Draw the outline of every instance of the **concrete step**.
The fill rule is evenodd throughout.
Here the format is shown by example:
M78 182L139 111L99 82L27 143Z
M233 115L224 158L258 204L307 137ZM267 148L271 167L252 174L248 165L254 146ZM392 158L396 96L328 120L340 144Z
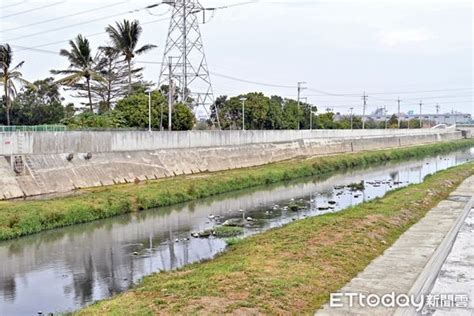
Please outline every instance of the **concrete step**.
M17 181L15 172L12 169L10 164L7 160L6 157L0 156L0 200L7 199L17 198L25 196L19 185Z

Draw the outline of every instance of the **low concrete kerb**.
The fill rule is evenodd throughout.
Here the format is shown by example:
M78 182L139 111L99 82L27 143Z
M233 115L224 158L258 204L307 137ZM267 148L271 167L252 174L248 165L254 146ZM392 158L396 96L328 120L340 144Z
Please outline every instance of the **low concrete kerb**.
M415 296L418 300L422 296L430 293L445 261L451 251L460 230L471 210L474 206L474 196L464 196L469 199L465 205L462 212L446 236L433 254L421 273L407 294ZM418 315L414 307L398 307L393 314L395 316L407 316ZM460 196L453 192L448 200L454 197L459 197Z

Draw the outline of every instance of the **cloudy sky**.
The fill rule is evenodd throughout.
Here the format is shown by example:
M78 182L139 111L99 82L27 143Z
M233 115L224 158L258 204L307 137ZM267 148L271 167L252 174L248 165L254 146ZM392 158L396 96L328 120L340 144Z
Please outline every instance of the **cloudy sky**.
M257 91L296 98L296 82L305 80L307 89L302 93L310 102L324 108L330 107L339 112L347 113L352 106L359 114L362 109L361 97L364 91L369 95L368 112L385 105L390 112L397 111L396 97L402 98L402 111L419 110L418 104L422 99L424 112L435 112L435 105L439 104L441 112L462 111L474 114L473 94L473 5L471 0L262 0L217 11L209 22L201 26L208 62L216 95L235 95L245 92ZM67 60L55 54L60 48L67 48L67 41L80 33L88 36L94 46L103 45L107 39L104 29L106 25L123 18L135 18L140 20L144 29L142 42L159 45L157 49L137 59L146 62L161 62L170 13L166 6L128 13L160 1L148 0L0 0L1 43L7 42L14 48L16 61L25 60L24 77L31 80L49 76L49 70L67 67ZM160 64L145 63L145 78L156 82L160 71ZM237 4L248 0L201 0L202 4L207 7Z

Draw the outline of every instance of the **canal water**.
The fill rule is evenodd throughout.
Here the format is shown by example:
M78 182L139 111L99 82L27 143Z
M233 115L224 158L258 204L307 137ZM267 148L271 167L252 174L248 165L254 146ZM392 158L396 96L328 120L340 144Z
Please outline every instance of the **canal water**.
M331 175L324 179L307 178L282 184L266 186L221 195L172 207L157 209L45 232L11 241L0 242L0 315L35 315L40 311L44 313L75 310L93 302L127 290L143 277L155 272L179 268L187 264L212 257L226 248L226 240L219 238L193 238L191 234L209 229L227 221L245 223L244 236L254 234L304 218L334 212L382 196L388 191L414 183L422 182L425 176L450 167L474 160L474 148L421 160L393 163Z

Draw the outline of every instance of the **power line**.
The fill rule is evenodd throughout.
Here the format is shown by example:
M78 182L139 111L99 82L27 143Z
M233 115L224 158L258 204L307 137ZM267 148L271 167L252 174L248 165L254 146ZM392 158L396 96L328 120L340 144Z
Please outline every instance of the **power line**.
M16 51L30 50L37 51L46 51L39 49L39 48L68 42L71 39L66 39L64 40L60 40L43 44L30 47L22 46L14 44L12 44L12 46L21 48ZM147 22L141 23L142 26L159 22L166 21L169 19L166 18L162 19L152 20ZM85 37L92 37L105 34L108 32L98 32L96 33L86 34Z
M368 97L364 91L363 97L362 95L363 104L363 108L362 125L362 129L365 129L366 112L367 105L367 101Z
M272 87L293 89L297 86L282 85L253 81L238 78L220 73L211 72L211 74L220 77L236 81L258 85ZM40 52L45 53L57 55L58 53L55 51L48 50L31 47L27 47L16 45L12 45L12 46L21 48L21 50L31 50ZM472 101L472 99L467 99L465 100L447 101L446 104L465 104ZM330 105L331 108L336 108L347 109L352 106L357 107L358 106L350 103L345 105ZM327 104L331 104L331 102L345 102L341 100L314 100L313 102L322 104L323 103ZM137 61L137 63L146 64L150 64L161 65L163 62L147 61ZM142 23L144 24L157 23L155 22L166 20L164 19L160 19ZM425 104L423 105L432 108L436 108L436 103L434 104ZM381 100L396 101L396 100L387 99L383 99L372 97L372 98ZM465 90L465 88L461 88L459 89L450 89L453 90ZM100 33L96 33L96 35L106 33L102 32ZM396 105L389 105L390 107L394 107ZM316 95L306 95L310 97ZM409 104L404 106L405 108L410 105ZM412 106L416 106L415 102ZM89 37L93 35L87 35ZM66 42L64 41L58 41L61 42Z
M20 15L31 12L44 9L50 7L59 5L64 3L67 1L60 1L62 2L58 2L49 4L34 8L22 11L15 13L10 14L3 16L0 17L0 19L3 19L11 17Z
M465 97L472 96L472 94L462 94L460 95L445 95L435 96L423 97L423 99L435 99L450 98L454 98ZM410 99L406 99L409 100L416 100L416 98L412 98Z
M81 15L87 13L101 10L121 5L126 3L129 1L122 1L124 2L115 3L100 7L87 10L81 11L71 14L58 17L41 21L15 27L8 29L4 29L1 31L5 32L12 31L38 25L47 23L59 20L70 17Z
M392 95L401 94L411 94L422 93L439 92L450 91L469 90L473 90L474 88L470 87L472 88L463 88L445 89L429 90L407 91L389 92L385 92L369 93L372 95L389 95L394 94Z
M20 5L26 2L27 1L22 1L20 2L8 5L1 7L0 8L0 9L4 10L3 9L9 8Z
M40 35L65 29L73 27L91 23L103 20L120 16L131 13L137 12L148 9L148 8L152 6L156 6L156 4L155 4L140 8L130 11L123 12L116 14L111 15L90 20L73 24L68 25L43 31L38 32L5 40L7 42L32 37L36 35Z
M283 85L268 83L261 82L248 80L244 79L237 78L232 76L221 74L222 73L211 72L211 74L220 77L225 78L231 80L247 83L263 86L273 87L280 88L284 88L293 89L298 88L294 85Z
M312 88L308 88L309 91L317 92L322 94L325 95L330 96L347 97L355 97L360 95L351 93L350 94L336 93L324 91Z
M456 98L468 96L472 96L472 94L459 94L457 95L444 95L434 96L422 97L425 99L432 99L449 98ZM396 101L396 99L389 99L385 98L371 97L377 100L384 101ZM418 98L409 98L405 100L410 100L412 101L420 99Z
M48 50L36 48L26 47L14 44L11 45L11 46L20 48L21 49L15 51L24 50L30 50L45 53L57 55L60 54L56 51Z

